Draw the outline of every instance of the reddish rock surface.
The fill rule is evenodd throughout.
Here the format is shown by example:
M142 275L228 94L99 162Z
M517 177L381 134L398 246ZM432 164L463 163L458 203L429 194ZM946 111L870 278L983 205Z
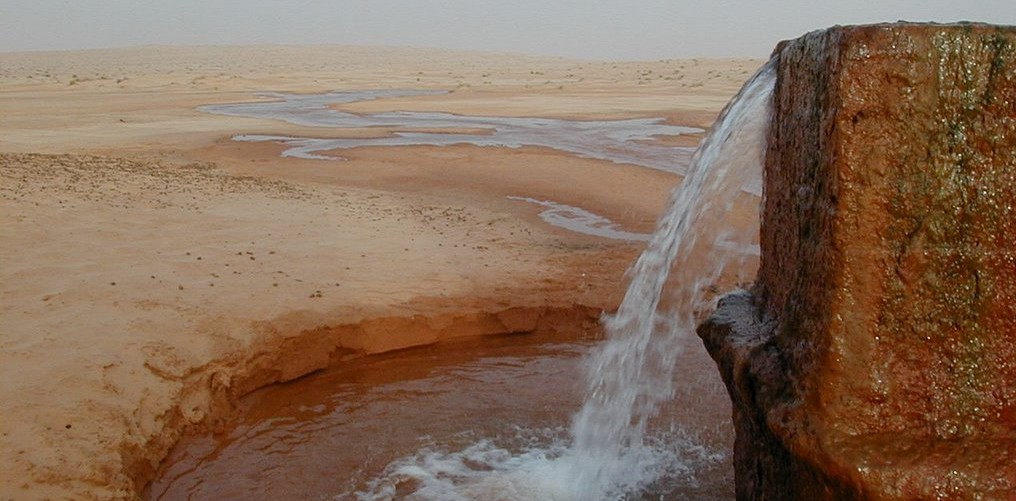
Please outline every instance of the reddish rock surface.
M1016 499L1016 27L890 24L831 28L780 44L773 119L767 155L761 268L752 293L727 297L699 332L722 373L735 405L737 494L739 499Z

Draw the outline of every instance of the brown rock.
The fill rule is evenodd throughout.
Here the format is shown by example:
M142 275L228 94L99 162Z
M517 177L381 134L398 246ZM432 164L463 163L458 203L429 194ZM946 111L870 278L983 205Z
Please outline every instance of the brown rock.
M699 331L723 375L735 405L737 494L739 499L1016 499L1016 28L970 24L952 25L893 24L830 28L782 44L777 48L778 76L766 164L766 196L761 234L762 264L752 294L729 297Z

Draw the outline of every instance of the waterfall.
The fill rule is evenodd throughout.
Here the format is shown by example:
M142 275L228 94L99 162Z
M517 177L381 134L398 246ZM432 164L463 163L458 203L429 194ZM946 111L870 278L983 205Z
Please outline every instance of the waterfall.
M695 331L695 312L708 306L704 290L714 284L726 266L738 259L757 256L758 202L775 75L772 60L757 72L726 107L693 157L684 180L674 192L646 248L629 271L630 285L617 313L605 319L607 338L585 361L586 391L585 403L573 417L569 436L519 451L508 450L486 439L458 452L423 447L417 454L394 461L362 491L339 495L336 499L382 500L399 499L465 501L470 500L544 500L578 501L638 498L640 492L675 471L694 470L694 465L675 465L690 454L667 454L666 449L696 446L682 443L647 444L647 427L661 405L674 399L675 369L682 345ZM755 210L749 230L729 231L727 218L739 200Z
M716 231L724 215L730 211L737 197L760 186L775 76L774 64L771 60L745 85L737 96L728 104L694 156L684 181L674 192L646 248L629 271L631 282L617 313L605 319L607 339L586 361L586 401L573 419L571 454L576 500L614 498L644 478L639 461L648 420L655 415L660 404L670 400L674 393L674 370L682 339L695 333L695 312L705 306L704 289L714 283L723 270L756 235L733 236L744 240L736 246L718 245L733 237ZM691 265L690 257L697 252L709 252L708 266ZM711 232L715 238L702 240Z

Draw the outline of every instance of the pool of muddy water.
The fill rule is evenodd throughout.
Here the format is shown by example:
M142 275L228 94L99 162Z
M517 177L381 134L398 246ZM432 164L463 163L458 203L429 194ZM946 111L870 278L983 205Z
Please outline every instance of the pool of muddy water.
M245 499L554 499L567 489L567 476L556 463L567 452L571 415L582 405L582 358L597 342L529 334L496 336L450 342L353 360L289 383L260 389L241 400L242 414L229 428L218 433L184 438L166 459L155 481L146 490L146 500ZM654 457L666 471L661 480L624 499L732 499L730 408L711 363L697 343L690 343L682 360L680 408L664 409L648 440Z

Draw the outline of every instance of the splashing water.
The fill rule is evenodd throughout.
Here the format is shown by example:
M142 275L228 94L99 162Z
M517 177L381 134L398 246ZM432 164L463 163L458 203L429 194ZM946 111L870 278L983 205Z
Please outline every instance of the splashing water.
M634 498L663 477L682 477L694 482L693 466L721 460L683 436L649 437L646 430L662 404L671 400L675 393L675 368L683 342L694 332L697 312L708 306L705 289L715 283L728 265L750 254L757 236L758 206L754 201L754 223L752 231L732 232L721 229L738 200L760 187L775 75L774 64L771 60L745 85L737 96L729 103L694 156L685 179L673 195L646 249L629 271L631 282L617 313L605 319L607 338L585 361L586 395L584 406L574 415L569 437L557 437L549 444L511 452L484 440L460 452L428 450L392 463L367 491L356 494L359 499L422 499L463 500L476 499L593 500ZM703 253L709 257L705 266L692 258Z
M700 231L713 228L731 208L743 185L757 184L751 179L760 177L770 114L774 69L771 61L752 78L724 111L693 159L687 177L675 192L648 245L631 270L631 283L617 313L606 319L607 342L587 359L587 396L585 404L574 418L572 454L581 459L573 476L578 499L600 499L618 496L618 487L627 487L624 478L640 478L638 456L642 451L646 426L660 404L674 395L673 369L681 346L680 340L695 331L695 312L705 305L704 289L715 282L733 256L725 245L712 245L710 267L687 266L690 256L698 250ZM663 310L664 288L669 279L679 284Z

